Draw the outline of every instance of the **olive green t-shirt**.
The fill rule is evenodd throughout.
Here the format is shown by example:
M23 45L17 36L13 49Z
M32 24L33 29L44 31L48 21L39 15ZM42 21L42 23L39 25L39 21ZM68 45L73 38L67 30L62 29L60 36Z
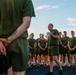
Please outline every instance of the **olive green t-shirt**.
M41 39L37 41L39 42L37 43L40 43L40 46L43 48L45 48L46 44L46 39Z
M54 38L50 35L48 38L48 42L49 46L58 45L59 45L59 39L55 38ZM54 35L59 35L59 34L58 30L54 29L50 32Z
M36 44L36 40L32 38L29 38L28 40L29 44L33 49L34 47L35 42Z
M69 43L71 48L73 48L76 44L76 37L71 37L73 38L69 38Z
M33 5L31 0L0 0L0 37L7 37L11 35L22 23L22 18L28 16L32 17L35 16ZM28 33L27 31L23 33L20 37L26 37L27 39Z
M68 43L69 37L67 36L62 38L61 37L61 41L64 46L68 45Z

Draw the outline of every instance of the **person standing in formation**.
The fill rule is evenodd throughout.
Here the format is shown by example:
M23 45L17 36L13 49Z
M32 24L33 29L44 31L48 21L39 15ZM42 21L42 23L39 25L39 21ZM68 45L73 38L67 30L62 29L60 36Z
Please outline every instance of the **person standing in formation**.
M12 66L13 74L14 75L25 75L25 72L27 68L29 53L29 48L27 39L28 35L27 29L30 27L31 19L31 18L35 16L33 5L31 0L0 0L0 53L4 55L8 55L7 56L9 60L8 63L9 61L8 65L11 66ZM7 54L6 52L7 50Z

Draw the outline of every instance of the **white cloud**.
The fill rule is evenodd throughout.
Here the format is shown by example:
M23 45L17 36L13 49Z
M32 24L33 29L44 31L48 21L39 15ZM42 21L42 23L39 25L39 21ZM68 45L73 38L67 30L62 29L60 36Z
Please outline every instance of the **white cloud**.
M60 31L72 31L70 30L76 31L76 28L56 28Z
M76 18L67 18L67 21L70 22L76 22Z
M42 5L44 6L40 6L35 9L36 10L40 10L48 8L53 8L51 9L59 8L61 6L56 6L46 5Z
M76 23L70 23L72 24L67 24L70 26L76 26Z
M39 10L43 9L48 8L51 6L49 5L42 5L44 6L40 6L35 9L35 10Z
M67 25L72 26L76 26L76 18L67 18L67 21L70 23Z
M52 8L59 8L59 6L52 6Z

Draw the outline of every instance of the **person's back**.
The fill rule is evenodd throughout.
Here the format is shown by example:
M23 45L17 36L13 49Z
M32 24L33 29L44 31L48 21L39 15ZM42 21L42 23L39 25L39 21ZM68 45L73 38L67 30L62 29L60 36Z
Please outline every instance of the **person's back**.
M2 35L2 37L7 37L15 31L19 26L20 24L21 26L22 21L22 17L26 16L30 16L28 15L32 16L33 13L34 15L34 10L32 13L31 10L32 6L33 8L32 3L30 0L0 0L0 35ZM27 37L27 34L25 35L25 34L21 36L26 37Z
M27 65L29 53L28 43L27 38L28 34L27 29L29 28L31 21L31 17L35 16L33 5L31 0L0 0L0 42L2 42L0 45L0 54L1 54L5 53L5 55L8 54L7 55L10 60L9 59L10 66L12 66L13 71L13 75L25 75L25 72L27 68ZM1 46L4 47L4 46L8 48L6 49L5 48L5 52L4 50L1 50ZM6 50L8 51L8 53L6 53Z

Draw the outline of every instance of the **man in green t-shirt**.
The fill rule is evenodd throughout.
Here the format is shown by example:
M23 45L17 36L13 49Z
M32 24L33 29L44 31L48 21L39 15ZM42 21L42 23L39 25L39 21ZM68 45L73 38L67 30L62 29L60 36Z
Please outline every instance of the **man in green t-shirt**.
M27 29L29 28L31 20L31 17L35 16L33 5L31 0L0 0L0 53L6 55L7 55L8 59L10 59L10 61L7 61L11 64L9 65L12 66L13 71L13 75L25 75L25 71L27 67L28 58L29 54L29 50L27 38L28 34ZM6 52L7 50L7 54Z
M28 40L29 44L29 52L30 50L29 59L29 66L33 65L35 62L34 61L36 59L35 50L35 46L36 40L34 38L34 33L31 33L29 36ZM34 60L33 60L33 59L34 59Z
M55 61L58 65L60 68L60 70L59 75L62 75L62 66L61 66L57 56L59 55L59 37L60 39L59 33L57 29L53 29L53 24L50 23L48 26L48 28L50 32L49 31L48 43L48 47L50 59L50 72L45 75L53 75L53 61Z
M67 32L65 31L63 32L64 36L63 39L62 37L60 43L62 47L63 53L63 65L65 66L66 65L65 61L66 53L67 55L69 64L70 66L70 52L68 48L68 43L69 37L67 36Z
M71 31L71 37L69 38L69 40L68 40L68 47L70 51L70 66L76 65L76 37L75 37L75 32L74 31ZM74 59L74 62L73 62L73 59ZM73 58L73 57L75 57Z
M38 47L40 48L38 48L40 52L40 56L41 60L42 58L44 59L40 61L41 63L41 65L46 65L46 61L45 63L46 57L45 59L47 52L46 47L47 49L47 43L45 37L44 39L44 34L41 34L41 39L38 40Z

